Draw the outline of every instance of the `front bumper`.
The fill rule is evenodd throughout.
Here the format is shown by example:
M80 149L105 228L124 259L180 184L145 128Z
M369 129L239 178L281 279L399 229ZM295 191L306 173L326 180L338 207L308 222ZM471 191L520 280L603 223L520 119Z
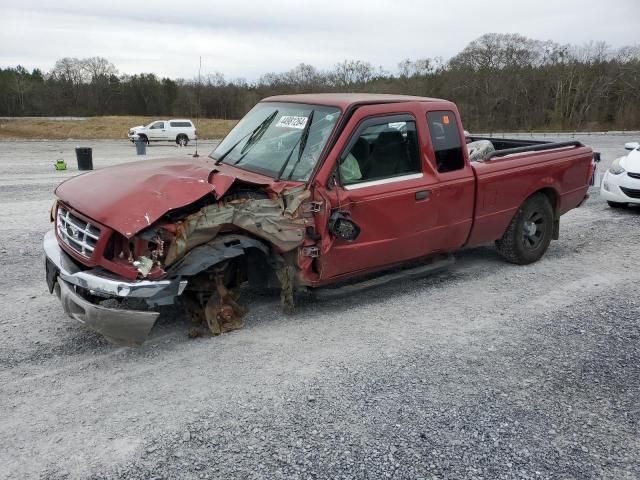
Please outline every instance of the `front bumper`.
M151 312L115 309L103 307L92 303L77 293L72 285L59 278L53 287L63 306L65 313L88 328L101 334L109 341L118 345L131 346L140 346L147 338L159 314L158 312Z
M605 200L613 202L640 204L640 198L633 198L625 194L620 188L621 187L633 190L640 190L640 179L635 179L630 177L625 173L618 175L613 175L607 171L603 177L600 190L600 196Z
M143 280L131 282L119 279L101 268L82 271L60 247L53 231L48 231L44 239L44 247L46 258L46 277L50 292L56 292L67 314L89 328L99 333L112 342L120 345L137 346L142 345L160 313L153 311L129 310L113 308L107 308L92 302L89 298L113 299L122 300L128 298L142 299L150 306L173 304L176 297L182 293L187 284L186 280L177 279L153 281Z

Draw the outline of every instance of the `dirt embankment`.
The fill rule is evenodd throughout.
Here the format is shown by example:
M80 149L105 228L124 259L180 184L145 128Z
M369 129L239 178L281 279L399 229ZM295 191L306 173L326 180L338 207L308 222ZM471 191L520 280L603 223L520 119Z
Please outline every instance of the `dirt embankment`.
M101 117L69 117L68 119L43 117L39 118L34 117L6 119L0 119L0 139L93 139L125 139L129 129L134 126L147 124L161 117L123 116L103 116ZM237 122L236 120L211 119L201 119L196 123L200 139L211 139L224 137Z

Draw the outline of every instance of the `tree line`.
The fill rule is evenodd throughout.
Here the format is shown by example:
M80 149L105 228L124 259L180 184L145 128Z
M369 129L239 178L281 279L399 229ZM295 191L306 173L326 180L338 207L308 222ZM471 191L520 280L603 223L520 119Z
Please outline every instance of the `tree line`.
M152 73L120 75L115 65L101 57L83 59L65 58L58 60L52 70L46 73L36 69L30 72L20 66L0 69L0 116L81 116L114 115L178 116L235 119L242 117L257 101L267 96L288 93L349 91L405 94L446 98L457 103L468 129L479 131L557 129L640 129L640 45L614 49L602 42L576 46L532 39L516 34L489 33L471 42L458 54L446 61L440 57L400 61L395 72L390 72L364 61L346 60L325 71L303 63L283 73L268 73L251 82L241 79L228 79L221 73L210 74L199 80L161 78Z

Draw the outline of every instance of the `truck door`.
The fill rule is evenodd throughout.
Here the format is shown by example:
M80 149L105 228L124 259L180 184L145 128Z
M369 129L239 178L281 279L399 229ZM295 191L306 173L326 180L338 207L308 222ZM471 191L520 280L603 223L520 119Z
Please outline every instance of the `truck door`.
M149 129L149 140L165 140L167 135L165 127L165 122L159 121L154 123L153 123Z
M384 116L379 115L380 105L359 108L345 129L348 138L333 156L335 186L326 192L333 213L343 210L361 231L355 240L349 241L327 232L330 242L324 241L317 263L321 281L325 281L346 275L373 270L425 256L433 252L454 250L464 244L471 226L474 189L473 171L465 169L442 181L429 156L431 152L425 112L416 106L409 108L405 106L397 113L389 114L389 106L383 106Z

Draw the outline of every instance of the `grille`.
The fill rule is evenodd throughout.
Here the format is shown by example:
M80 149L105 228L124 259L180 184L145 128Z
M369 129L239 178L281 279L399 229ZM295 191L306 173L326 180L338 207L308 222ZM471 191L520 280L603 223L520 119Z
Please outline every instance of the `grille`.
M57 221L56 221L58 236L64 243L83 256L87 258L91 256L94 250L100 234L100 229L69 212L66 208L59 206L57 212Z
M628 172L627 171L627 175L632 178L639 179L640 179L640 173Z
M620 187L621 191L627 196L631 198L638 199L640 199L640 190L635 189L631 189L623 187Z

